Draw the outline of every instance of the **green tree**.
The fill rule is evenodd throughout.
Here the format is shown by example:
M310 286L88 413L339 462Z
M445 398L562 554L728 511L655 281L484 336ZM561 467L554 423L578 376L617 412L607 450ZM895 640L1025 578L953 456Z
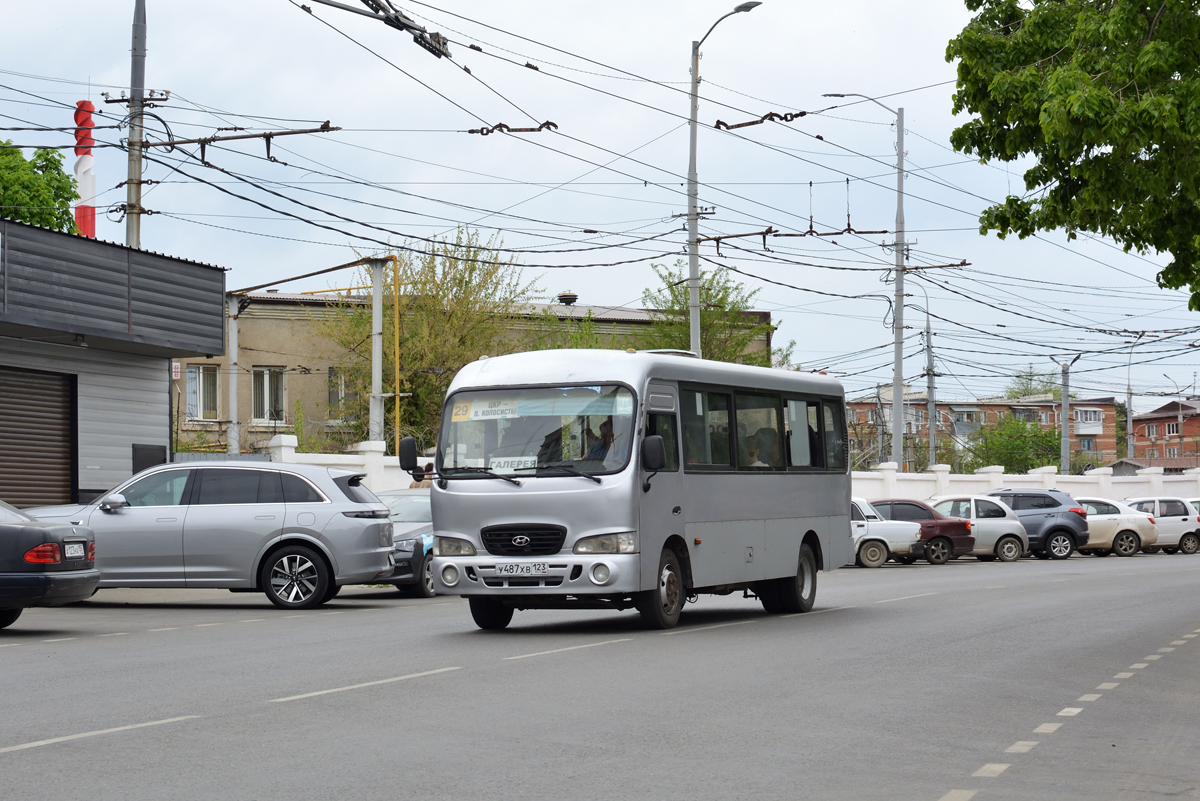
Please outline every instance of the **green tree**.
M963 461L963 472L970 472L981 467L992 465L1002 465L1007 473L1016 474L1025 473L1032 469L1058 463L1060 452L1059 433L1053 429L1043 430L1039 424L1027 422L1005 415L997 423L982 425L970 438L966 446L967 454Z
M749 291L725 269L718 268L712 271L702 271L700 278L700 333L702 354L706 359L762 366L790 362L794 343L774 351L767 346L774 328L769 318L751 310L758 291ZM686 274L682 261L677 261L674 269L659 265L651 265L662 284L661 288L643 291L642 305L650 310L651 326L634 338L635 346L644 349L690 349L689 295Z
M981 231L1024 238L1043 230L1065 229L1071 239L1081 231L1109 236L1129 250L1169 252L1174 259L1157 277L1163 287L1191 289L1190 308L1200 311L1200 46L1200 9L1193 0L965 0L976 16L947 47L946 60L959 62L953 110L977 115L952 133L951 141L956 150L978 156L982 162L1032 157L1035 163L1023 174L1027 193L986 209L980 219Z
M77 198L75 179L64 171L62 154L55 150L37 149L27 161L19 148L9 147L12 142L4 141L0 150L0 216L68 233L77 233L71 206Z

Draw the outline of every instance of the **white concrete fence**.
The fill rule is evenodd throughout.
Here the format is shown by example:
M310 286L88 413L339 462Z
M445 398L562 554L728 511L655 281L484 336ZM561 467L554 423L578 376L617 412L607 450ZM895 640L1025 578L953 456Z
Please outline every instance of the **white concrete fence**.
M949 465L934 465L929 471L921 473L899 473L895 463L888 462L870 471L852 472L853 494L870 500L888 498L924 499L937 495L956 493L983 494L1001 488L1031 488L1060 489L1074 496L1095 496L1119 500L1152 495L1168 495L1186 498L1200 498L1200 468L1194 468L1177 475L1165 475L1162 466L1138 470L1136 476L1113 476L1111 467L1094 469L1081 476L1057 474L1058 468L1053 466L1034 469L1027 474L1005 474L1001 466L984 467L971 474L951 474ZM364 482L371 490L380 491L408 488L412 478L399 467L397 456L384 456L386 447L384 442L361 442L344 454L296 453L297 439L294 435L276 435L268 441L267 450L272 461L335 467L366 474Z

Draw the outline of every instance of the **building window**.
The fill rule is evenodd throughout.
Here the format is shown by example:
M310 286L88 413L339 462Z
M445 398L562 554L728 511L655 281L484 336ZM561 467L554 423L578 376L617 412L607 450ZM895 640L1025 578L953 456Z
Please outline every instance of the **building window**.
M216 365L189 365L187 369L186 388L186 419L190 421L214 421L218 419L217 402L218 393L217 382L218 369Z
M1079 440L1079 444L1080 450L1089 452L1095 450L1095 442L1093 438L1087 437L1081 437Z
M1047 411L1041 411L1039 414L1039 421L1041 425L1051 425L1051 412Z
M1102 413L1100 410L1088 409L1079 409L1075 411L1075 418L1076 422L1085 423L1098 423L1102 422Z
M356 416L353 412L353 407L357 398L356 393L348 390L346 375L336 367L328 367L328 399L327 418L331 421L350 423L356 422Z
M1158 431L1158 424L1147 424L1147 437L1157 437L1159 432Z
M1166 429L1166 436L1177 436L1179 433L1179 428L1178 423L1167 423L1165 427Z
M1158 458L1158 450L1153 448L1147 449L1146 454L1146 458Z
M1179 455L1179 451L1178 447L1167 447L1166 450L1166 456L1169 458L1177 458Z
M281 423L285 420L284 409L284 367L254 367L252 384L253 404L253 422L257 424L268 424Z
M954 421L957 423L975 423L975 412L956 412L954 416Z

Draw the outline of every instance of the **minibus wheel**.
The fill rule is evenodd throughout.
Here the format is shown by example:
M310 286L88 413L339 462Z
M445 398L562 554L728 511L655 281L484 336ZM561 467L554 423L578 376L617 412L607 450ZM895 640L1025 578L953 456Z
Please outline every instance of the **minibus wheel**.
M809 545L806 543L801 545L796 576L771 580L759 595L765 610L769 613L799 613L811 611L815 600L818 570L815 555Z
M469 597L469 603L470 611L474 621L479 628L486 630L501 630L507 627L511 621L514 613L513 608L505 605L500 601L492 598L480 597Z
M638 594L637 607L647 628L654 629L668 629L676 626L687 597L681 568L677 554L669 548L664 548L660 557L660 564L655 588Z

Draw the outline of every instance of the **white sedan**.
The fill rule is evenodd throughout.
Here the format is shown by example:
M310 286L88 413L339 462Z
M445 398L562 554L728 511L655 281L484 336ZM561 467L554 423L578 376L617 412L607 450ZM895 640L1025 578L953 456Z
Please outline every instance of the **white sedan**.
M1029 551L1028 536L1016 513L998 498L989 496L960 495L956 496L940 496L929 499L928 503L939 512L947 516L969 519L971 523L971 533L975 538L975 546L971 553L980 561L992 561L1013 562Z
M854 497L851 506L851 516L856 558L855 563L864 567L880 567L892 556L896 556L898 561L909 563L924 552L924 542L920 540L921 528L919 523L908 521L891 521L883 519L865 498Z
M1144 548L1154 548L1159 540L1159 531L1153 516L1123 503L1110 499L1091 497L1076 497L1087 513L1089 539L1085 546L1079 552L1102 556L1113 554L1124 557L1132 556Z

